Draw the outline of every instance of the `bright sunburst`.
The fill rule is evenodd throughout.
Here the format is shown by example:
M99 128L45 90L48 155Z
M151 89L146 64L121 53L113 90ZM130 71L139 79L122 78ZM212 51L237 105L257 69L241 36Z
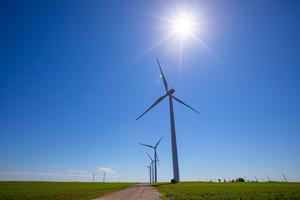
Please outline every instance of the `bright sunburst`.
M178 53L181 63L183 55L184 49L191 45L197 44L211 53L216 56L214 52L206 45L203 39L207 33L206 26L208 23L207 16L204 16L202 10L197 9L194 7L189 8L185 6L176 6L176 9L166 9L165 16L150 15L154 18L160 22L162 33L161 37L157 41L153 43L151 47L149 48L139 56L139 58L145 55L155 48L160 46L164 44L167 46L167 49L170 49L172 53Z
M196 30L197 23L194 18L190 15L185 13L181 14L178 14L180 15L173 17L175 18L171 20L171 32L181 39L182 39L193 36L195 34Z

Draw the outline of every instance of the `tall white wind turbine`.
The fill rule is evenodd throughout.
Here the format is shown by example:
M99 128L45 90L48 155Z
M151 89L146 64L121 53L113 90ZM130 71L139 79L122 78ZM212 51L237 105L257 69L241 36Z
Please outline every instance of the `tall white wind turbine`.
M175 183L180 182L179 169L178 159L177 146L176 137L175 122L174 117L173 100L174 100L184 105L197 113L199 112L197 111L187 104L185 103L181 100L174 96L175 89L171 88L169 90L168 85L166 79L164 75L160 64L158 59L157 57L157 62L160 70L161 76L163 80L165 91L166 93L160 97L145 111L135 120L137 120L159 103L168 96L169 98L170 120L171 132L172 155L173 165L173 178L171 181Z

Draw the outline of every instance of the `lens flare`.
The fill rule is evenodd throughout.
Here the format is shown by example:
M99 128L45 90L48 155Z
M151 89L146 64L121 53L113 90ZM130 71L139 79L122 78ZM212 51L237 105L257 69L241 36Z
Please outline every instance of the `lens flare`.
M171 31L175 34L182 39L187 37L188 36L192 36L190 35L194 34L196 27L196 23L194 19L189 15L185 14L182 14L177 16L172 20L171 27Z

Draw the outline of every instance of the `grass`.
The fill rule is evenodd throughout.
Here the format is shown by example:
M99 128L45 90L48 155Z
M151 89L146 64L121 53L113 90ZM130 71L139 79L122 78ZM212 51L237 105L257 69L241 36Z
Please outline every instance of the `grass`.
M0 182L0 200L62 200L83 200L92 199L103 195L109 193L119 190L123 189L134 184L132 183L93 183L71 182Z
M197 182L184 182L176 184L162 183L154 184L154 185L164 197L165 199L176 200L195 200L202 199L223 200L228 199L251 200L275 200L279 199L292 200L300 199L300 183L239 183L219 183Z

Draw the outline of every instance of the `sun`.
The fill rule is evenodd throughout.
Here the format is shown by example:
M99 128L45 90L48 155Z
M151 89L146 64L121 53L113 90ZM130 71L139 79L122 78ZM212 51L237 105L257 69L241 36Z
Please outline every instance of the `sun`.
M199 6L181 6L179 5L174 8L165 9L165 14L161 15L149 15L159 22L158 24L160 25L159 30L162 30L161 35L154 43L139 56L139 58L147 54L154 49L160 46L165 45L167 50L174 55L179 55L180 64L184 54L188 48L193 48L197 45L213 54L215 57L215 54L203 40L208 36L208 31L207 29L211 21L203 10L197 7Z
M196 24L197 24L194 18L190 15L183 13L184 14L177 15L171 22L171 30L175 35L181 39L188 38L186 37L191 36L195 33L196 29Z

